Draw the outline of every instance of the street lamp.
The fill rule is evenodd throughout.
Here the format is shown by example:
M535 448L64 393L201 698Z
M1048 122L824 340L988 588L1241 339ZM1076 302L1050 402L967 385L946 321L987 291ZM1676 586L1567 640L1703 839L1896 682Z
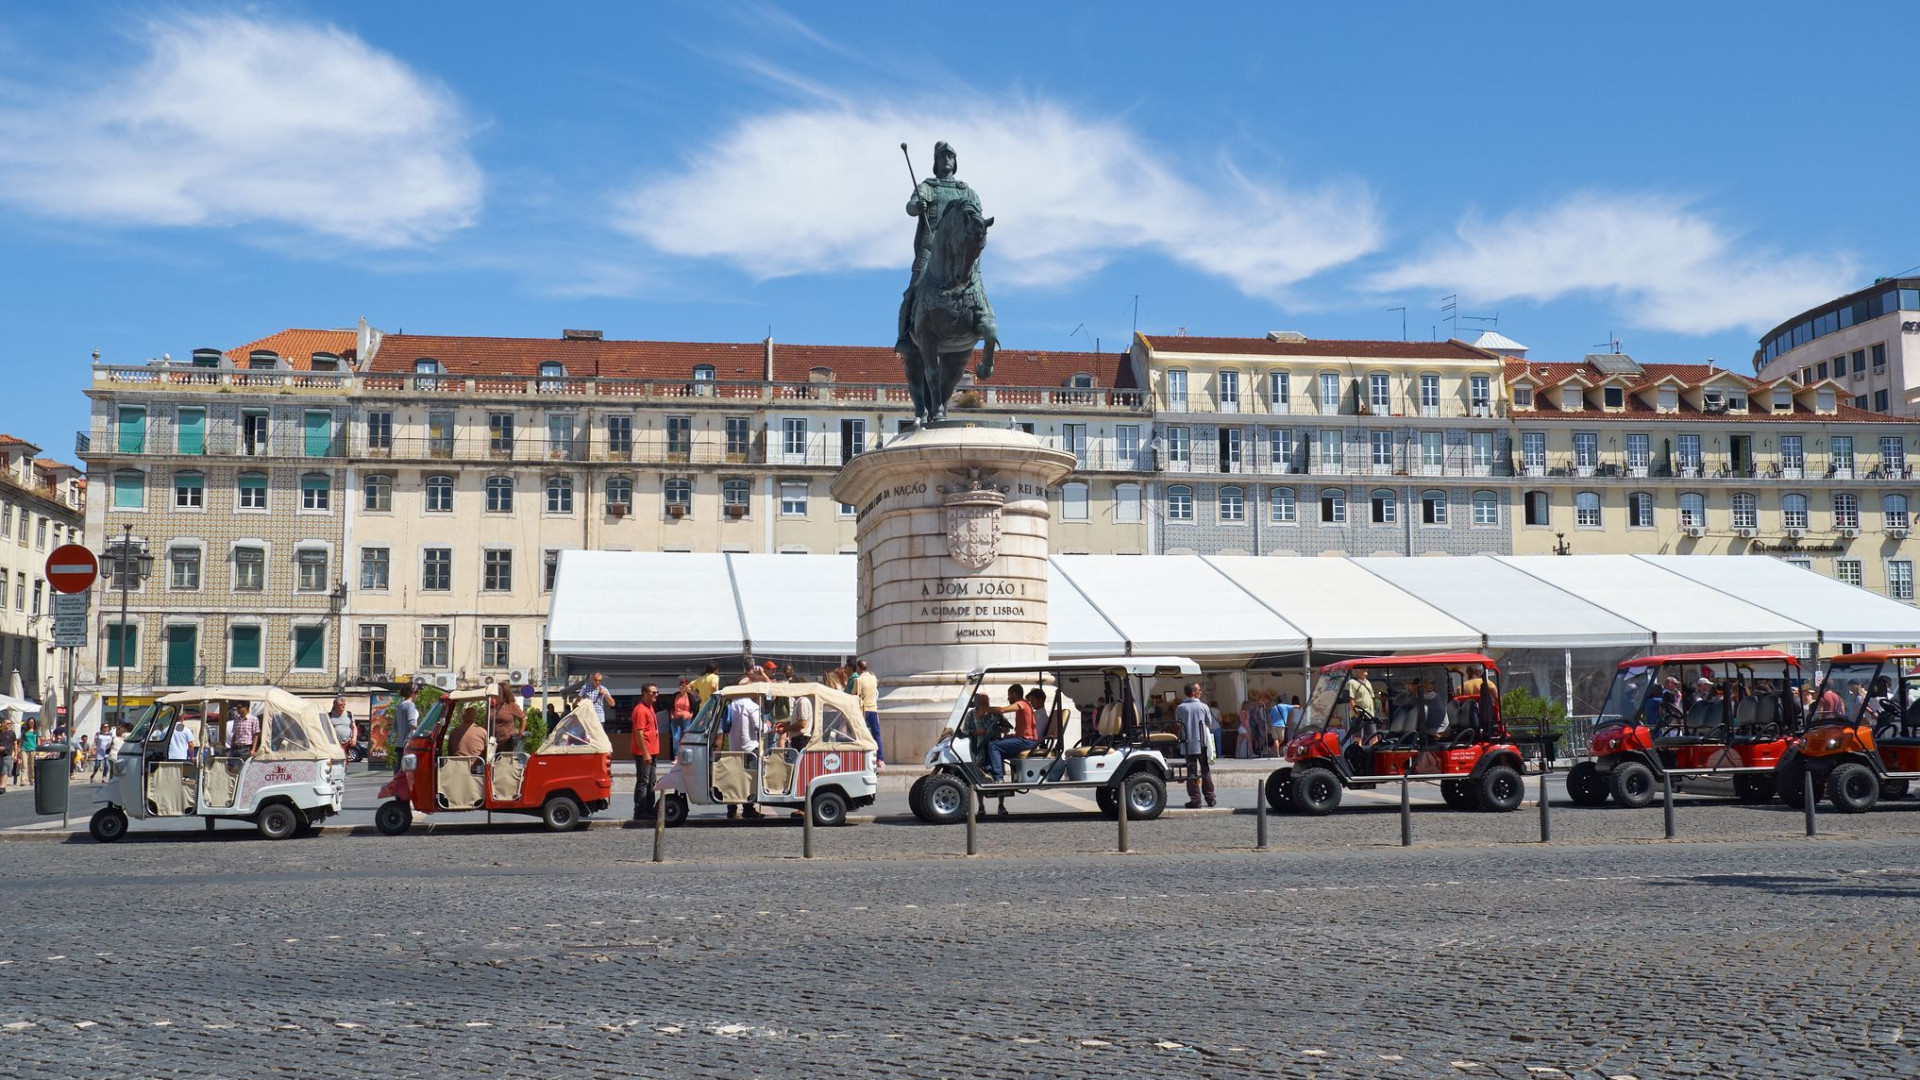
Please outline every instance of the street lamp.
M1562 532L1555 532L1557 542L1553 549L1553 554L1560 556L1568 556L1571 552L1571 547L1565 539L1565 534Z
M332 630L335 646L336 693L344 689L344 643L341 637L341 618L347 603L347 583L341 579L328 596L333 625Z
M124 689L126 664L128 660L127 623L128 615L128 593L133 583L145 581L151 575L153 560L145 541L136 543L131 536L131 525L124 525L122 537L108 545L102 562L112 566L120 592L120 616L116 636L120 654L117 669L116 707L117 713L116 725L125 721Z

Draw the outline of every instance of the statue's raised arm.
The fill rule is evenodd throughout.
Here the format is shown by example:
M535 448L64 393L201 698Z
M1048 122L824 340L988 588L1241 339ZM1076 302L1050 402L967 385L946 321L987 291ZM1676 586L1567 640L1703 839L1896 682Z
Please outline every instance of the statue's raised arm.
M911 279L901 303L896 350L901 355L917 418L924 422L945 418L946 405L976 343L984 343L976 377L990 378L998 331L980 279L979 263L992 218L984 217L975 191L955 177L958 156L945 141L935 144L933 177L918 182L906 205L906 213L917 218Z

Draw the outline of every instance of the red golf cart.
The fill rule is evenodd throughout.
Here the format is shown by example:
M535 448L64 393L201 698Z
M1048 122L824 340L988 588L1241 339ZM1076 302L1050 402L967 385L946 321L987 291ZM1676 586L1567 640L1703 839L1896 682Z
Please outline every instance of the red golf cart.
M1578 806L1601 806L1610 799L1622 807L1641 808L1653 802L1666 777L1709 785L1718 782L1742 802L1766 802L1774 796L1774 770L1792 743L1799 726L1800 710L1794 695L1800 680L1799 659L1787 653L1765 649L1640 657L1621 662L1590 742L1590 758L1576 764L1566 778L1569 795Z
M1803 771L1813 772L1815 798L1826 796L1838 811L1862 813L1883 801L1905 798L1912 780L1920 779L1920 649L1909 648L1847 654L1831 658L1816 695L1803 739L1779 759L1774 778L1782 799L1797 808L1804 805Z
M1306 729L1292 738L1285 748L1286 765L1274 771L1265 782L1270 806L1321 816L1337 808L1345 788L1370 788L1407 779L1440 783L1445 802L1453 808L1507 812L1519 807L1523 797L1524 758L1501 720L1496 663L1484 654L1460 653L1356 659L1324 666L1307 711Z
M611 744L590 703L583 700L557 721L536 750L502 750L489 734L483 754L461 757L453 753L458 728L469 721L487 729L490 693L487 689L450 692L433 704L405 748L401 770L378 794L385 800L376 811L375 825L384 835L399 835L409 828L414 814L474 811L536 815L554 832L577 829L585 815L608 807L611 791Z

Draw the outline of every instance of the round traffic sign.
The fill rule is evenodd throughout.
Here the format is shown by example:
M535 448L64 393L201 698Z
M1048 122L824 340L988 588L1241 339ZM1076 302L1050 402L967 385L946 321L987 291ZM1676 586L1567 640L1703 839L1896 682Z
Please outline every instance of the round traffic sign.
M87 591L98 577L98 562L93 552L85 546L77 544L64 544L54 549L48 556L45 569L48 581L56 592L74 594Z

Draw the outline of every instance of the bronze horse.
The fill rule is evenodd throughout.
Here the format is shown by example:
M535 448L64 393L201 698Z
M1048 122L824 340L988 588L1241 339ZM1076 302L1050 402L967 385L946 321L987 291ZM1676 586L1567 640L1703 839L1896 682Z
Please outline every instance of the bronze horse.
M976 343L982 343L982 354L975 373L983 381L991 376L998 339L994 314L979 283L977 268L993 218L983 218L975 205L957 202L949 206L931 232L928 264L913 287L906 339L909 345L902 358L916 417L923 422L945 419L947 406Z

